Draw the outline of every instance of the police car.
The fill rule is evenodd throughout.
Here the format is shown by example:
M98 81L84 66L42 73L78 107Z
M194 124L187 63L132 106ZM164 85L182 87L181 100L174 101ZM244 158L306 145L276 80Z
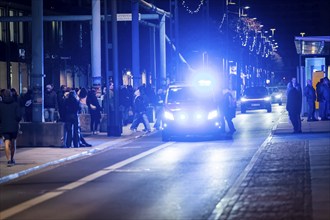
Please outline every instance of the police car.
M193 85L187 84L172 85L167 89L164 106L164 110L162 132L162 141L169 141L172 137L184 136L182 137L191 136L211 136L209 135L216 136L220 134L220 119L219 104L213 89L209 81L199 81L198 83Z

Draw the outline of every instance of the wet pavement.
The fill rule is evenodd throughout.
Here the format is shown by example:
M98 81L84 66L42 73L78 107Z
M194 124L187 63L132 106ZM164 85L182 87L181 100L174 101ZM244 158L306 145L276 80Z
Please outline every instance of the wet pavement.
M218 204L209 219L325 219L330 220L330 121L307 122L306 117L302 124L302 134L293 134L292 126L288 121L288 117L285 112L279 121L274 127L271 134L255 154L250 163L241 174L235 183ZM124 127L122 137L109 137L104 133L97 135L86 135L86 140L94 146L90 147L69 149L50 147L18 148L16 159L17 165L8 168L3 148L0 149L1 154L0 161L0 185L19 177L44 168L78 158L85 157L109 148L130 142L141 136L144 132L131 132L128 127Z

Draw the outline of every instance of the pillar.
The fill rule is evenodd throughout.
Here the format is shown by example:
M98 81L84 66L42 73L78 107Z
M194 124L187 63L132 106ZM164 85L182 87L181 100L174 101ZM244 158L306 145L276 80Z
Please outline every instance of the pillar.
M165 35L166 37L165 28L165 15L162 15L159 25L159 36L160 54L160 59L159 66L160 64L159 78L162 79L166 79L166 40Z
M44 102L43 104L44 96L44 67L43 38L43 0L32 0L32 70L31 77L30 82L31 80L31 86L33 90L34 97L33 104L33 113L32 118L33 122L44 122L44 117L43 113L44 109Z
M92 27L91 48L91 56L92 76L92 82L93 86L100 86L101 84L101 21L100 4L100 0L92 0Z
M139 57L140 52L139 43L139 1L134 0L133 2L132 0L132 67L133 81L133 85L134 87L138 87L141 83L140 65L139 62L140 62Z

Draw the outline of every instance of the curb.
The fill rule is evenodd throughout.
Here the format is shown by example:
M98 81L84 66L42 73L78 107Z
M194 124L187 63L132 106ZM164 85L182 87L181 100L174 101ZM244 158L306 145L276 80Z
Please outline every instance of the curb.
M66 162L83 157L92 155L108 149L115 148L119 147L125 144L130 143L134 141L138 138L145 136L145 135L134 136L130 135L127 137L102 143L102 144L97 145L92 149L76 154L66 157L51 161L31 168L17 172L18 173L11 174L0 178L0 185L15 179L26 175L38 170L40 170L47 167L60 164ZM153 134L155 132L152 132L147 135Z

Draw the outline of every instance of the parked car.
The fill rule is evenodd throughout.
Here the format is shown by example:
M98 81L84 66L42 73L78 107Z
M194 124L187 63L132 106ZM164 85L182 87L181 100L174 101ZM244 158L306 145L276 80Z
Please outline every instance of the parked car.
M271 112L272 111L271 98L266 87L260 86L256 86L258 87L250 87L245 89L243 95L241 99L241 113L246 113L247 110L264 109L268 110L267 111L267 112Z
M277 104L282 105L283 101L282 97L283 95L281 91L280 91L278 87L267 87L268 93L269 93L271 97L272 103L279 103Z
M166 94L164 106L164 110L162 132L162 141L169 141L172 137L199 136L216 136L220 134L220 115L218 103L212 88L204 85L189 85L184 84L180 85L173 85L168 87Z

